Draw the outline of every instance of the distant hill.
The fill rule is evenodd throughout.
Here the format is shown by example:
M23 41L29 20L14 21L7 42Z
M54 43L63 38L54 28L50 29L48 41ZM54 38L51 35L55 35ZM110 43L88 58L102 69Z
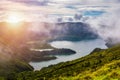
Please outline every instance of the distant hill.
M95 32L95 30L94 32L92 28L89 28L91 27L87 24L82 22L65 22L63 23L57 23L55 24L56 28L52 30L51 29L51 33L54 39L52 40L61 40L76 41L87 40L94 39L98 38L98 36Z
M72 61L64 62L54 65L50 65L49 67L45 67L39 71L31 72L32 71L28 72L23 72L16 75L16 79L19 80L27 80L25 79L32 80L54 80L52 79L57 80L107 80L116 79L116 80L120 79L120 45L117 45L113 47L105 50L101 49L98 49L98 48L95 50L90 54L86 56Z

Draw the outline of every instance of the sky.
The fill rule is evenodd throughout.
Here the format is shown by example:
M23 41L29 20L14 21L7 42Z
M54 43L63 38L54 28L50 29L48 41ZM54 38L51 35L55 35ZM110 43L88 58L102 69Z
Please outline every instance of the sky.
M9 22L11 19L16 20L16 18L17 17L21 18L22 19L18 19L18 21L24 20L23 21L33 22L33 26L37 28L32 28L38 30L39 28L39 22L62 22L77 22L81 21L86 23L90 25L90 27L94 29L94 31L98 34L105 40L111 39L116 42L119 42L120 44L120 36L119 38L120 30L120 17L120 0L0 0L0 22L6 21L6 20L8 16L12 15L12 16L11 18L10 16L8 20ZM17 16L15 17L13 17L14 16Z
M66 20L66 17L71 17L73 18L75 14L79 14L85 16L98 16L103 14L107 12L110 12L108 11L115 8L119 8L120 6L119 7L120 0L0 0L0 20L3 21L4 21L5 17L11 13L18 13L23 15L25 21L56 21L56 18L65 18Z

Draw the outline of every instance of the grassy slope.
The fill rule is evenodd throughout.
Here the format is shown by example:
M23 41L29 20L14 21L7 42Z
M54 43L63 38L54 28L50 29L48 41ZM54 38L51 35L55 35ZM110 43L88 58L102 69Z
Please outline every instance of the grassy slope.
M89 70L82 73L77 74L79 75L68 77L61 77L58 79L65 80L80 80L78 79L87 80L119 80L120 78L120 60L115 60L111 62L107 64L106 64L100 68L95 71L93 71Z
M75 80L79 79L84 80L107 80L114 78L118 78L116 79L120 78L120 70L119 72L120 68L120 46L116 46L111 48L110 49L97 51L98 52L93 52L90 54L84 57L71 61L63 63L60 63L56 65L52 65L48 67L41 69L43 70L32 72L23 72L17 75L16 78L22 80L40 80L44 79L49 80L53 80L53 79L57 80L61 79L66 80Z

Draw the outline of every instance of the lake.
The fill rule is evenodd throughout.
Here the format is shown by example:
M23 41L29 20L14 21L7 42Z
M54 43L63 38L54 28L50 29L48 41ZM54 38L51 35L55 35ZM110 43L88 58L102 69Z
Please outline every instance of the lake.
M87 55L96 48L100 48L104 49L108 48L105 46L105 42L101 39L93 39L95 40L91 40L79 41L75 42L69 41L54 41L50 43L49 44L54 47L59 48L68 48L76 51L78 53L71 55L69 55L65 56L67 55L63 56L64 55L60 56L62 55L57 56L57 59L55 60L46 61L40 62L30 62L30 66L31 64L33 66L35 70L39 70L44 67L46 67L50 65L60 63L61 62L70 61L84 56Z

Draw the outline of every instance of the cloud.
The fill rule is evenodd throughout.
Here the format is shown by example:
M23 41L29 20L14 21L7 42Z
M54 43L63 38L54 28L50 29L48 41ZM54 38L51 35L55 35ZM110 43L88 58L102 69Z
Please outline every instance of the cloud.
M18 12L24 14L26 21L30 21L35 22L44 21L51 22L57 20L56 18L61 18L70 19L72 22L71 18L73 18L75 14L82 14L82 15L86 12L92 12L90 11L97 12L106 12L100 16L96 17L82 17L83 21L85 21L90 24L93 29L105 40L112 39L116 41L116 42L120 42L119 34L120 26L119 27L120 23L119 15L120 13L120 0L1 0L0 3L0 20L3 21L4 21L5 16L11 12Z
M35 6L39 5L37 6L42 6L46 5L47 1L45 0L8 0L11 1L21 3L23 3L29 5L37 5Z
M94 19L90 19L86 22L90 24L90 25L96 32L97 33L99 34L101 38L102 38L106 41L110 41L111 45L112 44L120 43L120 35L119 37L120 31L120 17L119 19L120 15L119 16L120 12L120 8L112 8L114 9L109 9L109 13L104 14L102 17L99 17Z
M31 0L30 1L26 0L2 0L0 3L0 12L4 14L1 14L0 16L6 16L6 14L9 14L11 12L18 12L22 13L26 16L27 20L32 21L32 20L34 21L38 21L36 20L40 21L41 20L38 20L42 18L39 16L43 15L43 17L45 17L52 14L72 14L76 13L76 10L70 9L63 6L64 7L58 6L57 7L54 3L55 7L54 6L47 3L47 1L45 2L46 1L33 0L35 1ZM40 5L43 3L47 4L49 5ZM36 3L38 4L35 4Z
M66 16L64 15L70 16L76 14L76 13L81 14L86 11L107 11L110 9L108 8L113 8L119 6L119 2L120 2L119 0L1 0L0 5L0 14L1 12L4 13L0 15L0 16L4 16L10 12L12 11L13 12L19 12L24 14L25 16L26 14L26 20L33 21L42 21L39 19L44 19L40 17L42 16L41 15L45 18L46 18L50 15L55 15L54 18L55 18L61 14L61 15ZM32 20L31 18L32 16Z

